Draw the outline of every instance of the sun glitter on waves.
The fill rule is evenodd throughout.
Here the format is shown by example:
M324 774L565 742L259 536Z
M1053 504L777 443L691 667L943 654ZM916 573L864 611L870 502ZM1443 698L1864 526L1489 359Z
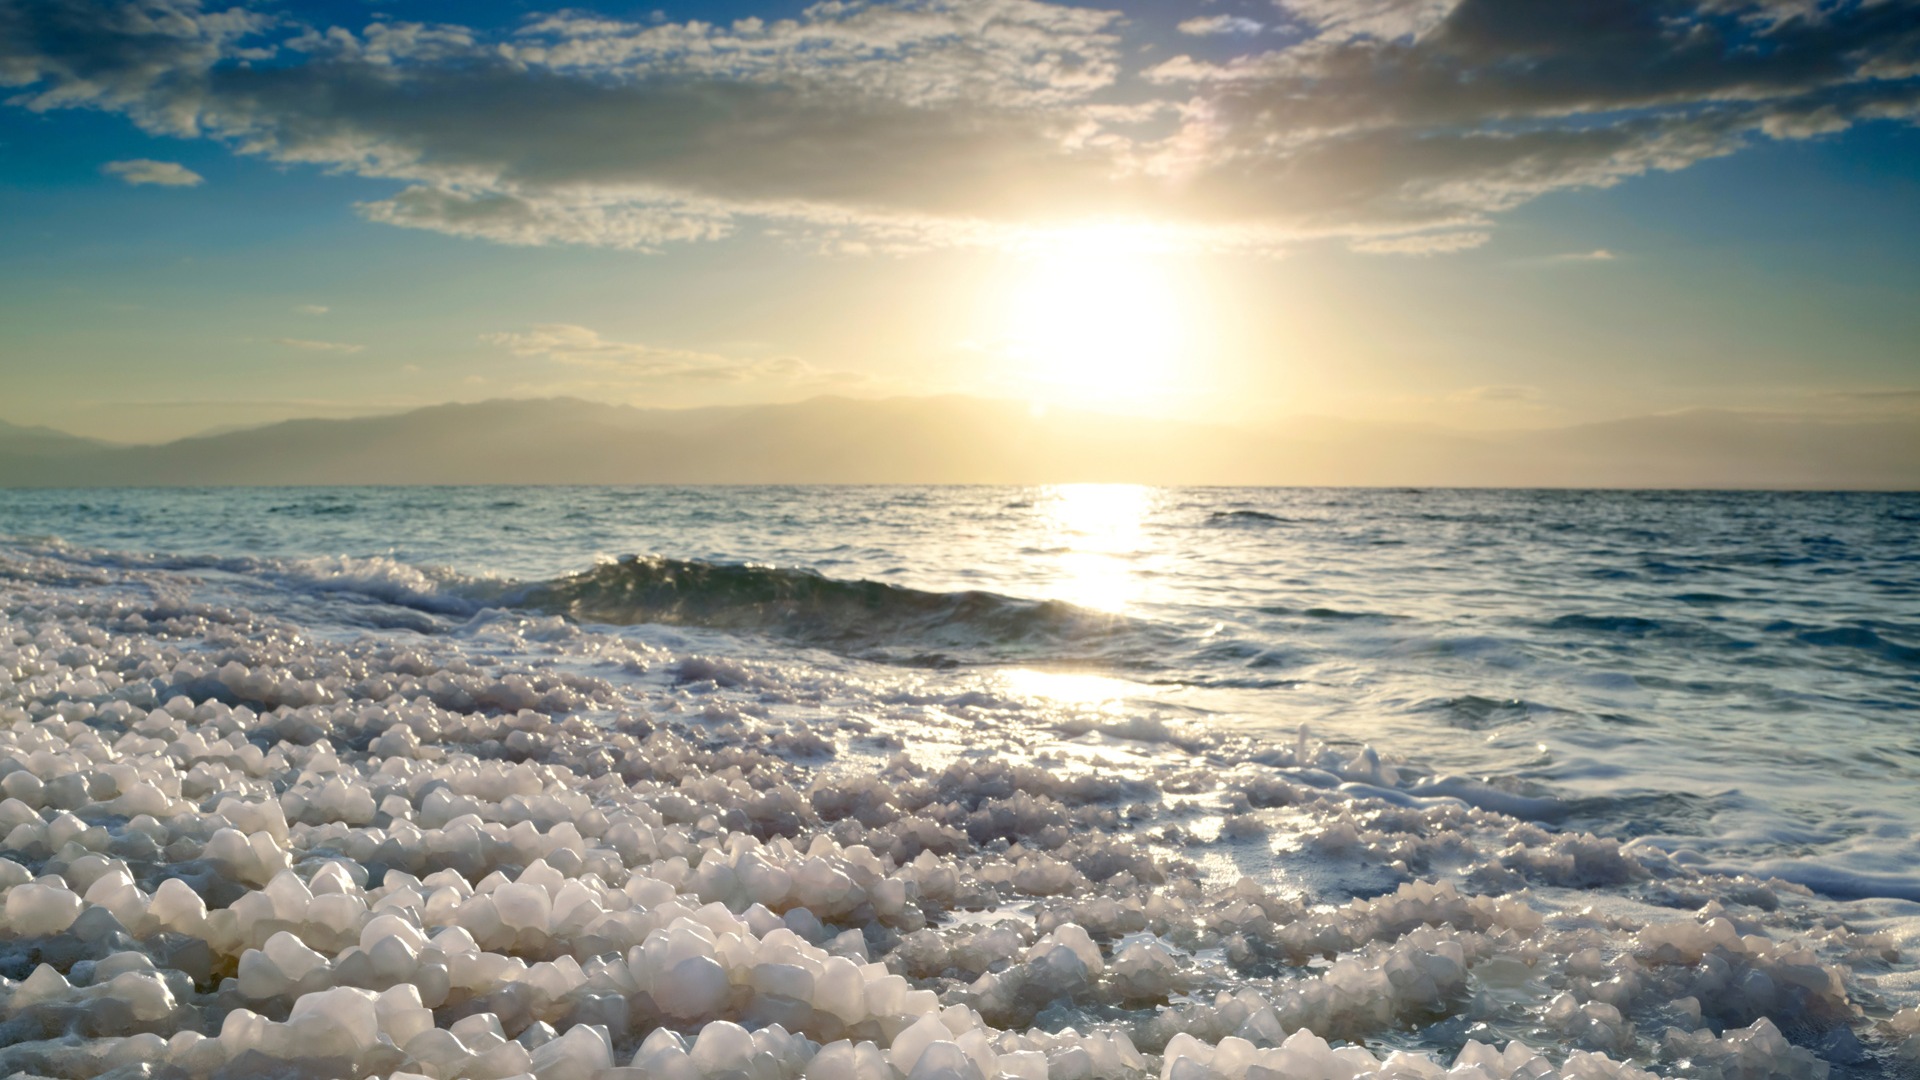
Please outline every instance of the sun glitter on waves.
M1070 484L1053 486L1037 504L1041 543L1059 553L1052 560L1053 579L1048 595L1086 609L1120 614L1142 599L1144 584L1133 562L1149 543L1144 528L1145 519L1154 507L1157 498L1153 489L1130 484Z

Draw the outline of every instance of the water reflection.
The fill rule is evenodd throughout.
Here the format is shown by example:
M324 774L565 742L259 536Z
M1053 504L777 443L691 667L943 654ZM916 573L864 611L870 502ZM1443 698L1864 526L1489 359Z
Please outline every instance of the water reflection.
M1051 487L1036 503L1043 533L1039 547L1056 553L1049 596L1091 609L1119 613L1142 601L1146 585L1133 563L1148 546L1143 524L1157 497L1154 489L1138 485L1114 484L1073 484Z
M1042 699L1060 704L1086 707L1102 712L1115 712L1125 700L1140 693L1141 685L1123 679L1097 674L1019 668L1004 670L998 674L1004 686L1013 694L1030 699Z

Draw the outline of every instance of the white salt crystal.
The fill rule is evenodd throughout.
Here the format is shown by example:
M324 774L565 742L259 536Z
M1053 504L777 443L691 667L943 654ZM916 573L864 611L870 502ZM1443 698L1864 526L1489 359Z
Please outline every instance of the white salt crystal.
M609 1036L604 1028L591 1024L576 1024L565 1033L541 1045L531 1053L532 1070L539 1080L589 1080L600 1070L612 1067L612 1052Z
M14 885L7 893L4 908L6 926L16 935L28 937L50 935L66 930L80 914L84 907L81 897L63 887L38 883Z
M904 1076L912 1073L922 1053L935 1042L951 1040L953 1033L937 1014L930 1014L920 1018L895 1037L888 1052L890 1063Z
M916 1063L908 1073L908 1080L986 1080L979 1066L961 1047L950 1041L939 1041L929 1045L918 1055Z
M375 993L348 986L303 995L295 1001L287 1023L327 1030L326 1043L341 1056L356 1057L375 1045L380 1034Z
M682 1019L692 1019L713 1014L727 998L729 989L727 970L709 956L693 956L679 962L656 978L652 992L655 1001L667 1015Z

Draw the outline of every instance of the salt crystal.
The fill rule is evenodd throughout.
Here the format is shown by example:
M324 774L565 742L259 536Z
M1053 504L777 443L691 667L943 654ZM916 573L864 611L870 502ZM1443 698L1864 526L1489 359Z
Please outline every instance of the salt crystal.
M656 981L652 992L655 1002L667 1015L682 1019L693 1019L713 1014L728 997L729 983L726 969L711 957L693 956L681 961L663 973Z
M37 883L15 885L7 892L4 907L5 925L16 936L31 937L55 934L65 930L77 919L84 907L81 897L63 887Z
M540 1080L590 1080L598 1071L612 1067L612 1050L607 1031L598 1025L576 1024L563 1034L541 1045L531 1053L532 1070Z
M340 987L303 995L294 1002L288 1021L288 1025L308 1025L327 1031L326 1045L340 1056L355 1057L374 1046L380 1035L375 993L357 988Z
M712 1022L703 1027L690 1052L693 1062L705 1074L712 1076L732 1071L745 1069L754 1052L753 1036L738 1024L722 1020Z
M912 1073L922 1053L936 1041L946 1041L952 1039L952 1032L937 1014L922 1016L893 1039L888 1055L891 1064L904 1076Z

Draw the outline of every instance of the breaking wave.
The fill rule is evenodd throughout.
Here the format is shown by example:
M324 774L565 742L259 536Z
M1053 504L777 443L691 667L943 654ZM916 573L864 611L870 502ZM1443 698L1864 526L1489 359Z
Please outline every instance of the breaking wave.
M870 580L833 578L812 570L656 556L629 556L579 572L533 583L408 564L389 557L275 557L146 555L104 551L47 539L28 547L71 567L129 571L180 571L234 575L270 583L296 594L358 601L360 608L331 609L329 617L353 625L406 625L425 632L448 629L489 609L508 608L569 617L578 622L625 626L651 624L768 635L871 660L934 667L993 662L1100 663L1124 668L1157 667L1171 650L1185 651L1180 633L1170 626L1051 600L1021 598L983 590L929 591ZM370 612L379 607L422 613L425 622L383 622Z
M508 598L516 606L568 616L582 622L622 625L649 623L779 635L816 646L899 661L941 664L1028 657L1122 660L1159 636L1152 624L1055 600L1024 599L981 590L929 591L874 581L833 578L810 570L648 556L626 558L535 586Z

